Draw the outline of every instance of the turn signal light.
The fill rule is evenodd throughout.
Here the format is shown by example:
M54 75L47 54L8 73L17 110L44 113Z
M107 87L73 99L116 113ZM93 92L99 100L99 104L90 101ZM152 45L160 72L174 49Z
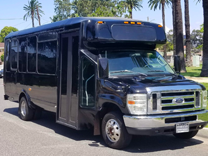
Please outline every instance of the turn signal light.
M157 26L162 28L164 26L161 25L159 25Z
M135 101L128 101L128 104L130 104L134 105L135 103Z

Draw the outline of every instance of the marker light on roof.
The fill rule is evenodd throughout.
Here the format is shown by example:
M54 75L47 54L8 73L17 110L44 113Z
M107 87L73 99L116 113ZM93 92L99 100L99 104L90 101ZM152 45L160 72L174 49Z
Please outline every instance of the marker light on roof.
M124 24L129 24L129 22L125 21Z
M163 26L162 25L158 25L158 27L162 28Z
M141 22L137 22L138 26L139 25L143 24Z
M135 24L135 22L131 22L131 24Z

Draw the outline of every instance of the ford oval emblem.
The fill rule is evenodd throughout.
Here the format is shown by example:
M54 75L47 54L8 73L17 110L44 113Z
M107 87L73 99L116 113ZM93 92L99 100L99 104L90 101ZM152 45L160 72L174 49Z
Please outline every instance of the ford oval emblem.
M183 98L175 98L174 100L173 98L173 103L180 104L181 104L185 101L184 100Z

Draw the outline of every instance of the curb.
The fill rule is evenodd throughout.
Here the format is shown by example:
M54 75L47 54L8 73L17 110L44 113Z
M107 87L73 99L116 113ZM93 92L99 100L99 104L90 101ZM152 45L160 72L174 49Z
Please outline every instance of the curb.
M208 138L208 128L203 128L201 131L200 129L197 135L198 136L206 138Z

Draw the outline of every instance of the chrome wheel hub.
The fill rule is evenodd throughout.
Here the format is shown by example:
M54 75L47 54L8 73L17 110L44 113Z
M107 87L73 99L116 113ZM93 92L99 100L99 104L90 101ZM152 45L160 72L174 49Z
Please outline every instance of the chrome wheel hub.
M22 101L21 106L21 113L25 118L26 114L26 102L24 101Z
M106 133L106 135L111 142L116 142L120 139L120 135L121 131L120 127L116 120L112 119L111 119L107 121L105 129Z

